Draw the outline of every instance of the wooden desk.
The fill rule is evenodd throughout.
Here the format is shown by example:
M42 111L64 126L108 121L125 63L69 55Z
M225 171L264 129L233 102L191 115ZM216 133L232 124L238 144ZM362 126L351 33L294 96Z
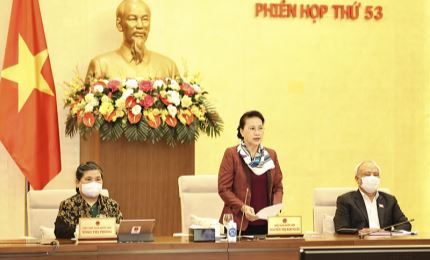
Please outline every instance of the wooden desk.
M155 242L147 243L84 243L76 244L73 242L65 240L60 240L60 244L58 247L50 245L24 244L14 243L16 244L0 244L0 259L11 259L18 260L23 259L27 260L31 259L44 260L47 258L51 259L72 260L78 259L91 260L127 260L140 259L157 260L174 259L182 260L189 259L228 260L228 243L191 243L186 239L167 237L158 237Z
M428 250L428 255L426 259L430 259L430 236L425 235L405 237L359 239L355 236L344 235L340 236L334 235L330 236L317 236L304 239L278 239L251 241L243 241L229 244L225 242L209 243L191 243L186 239L167 237L157 237L155 242L149 243L118 244L114 243L81 244L77 245L69 241L60 241L60 247L47 245L27 244L0 244L0 259L12 259L16 260L25 259L34 259L43 260L50 259L73 260L77 259L92 260L117 260L152 259L156 260L173 259L187 259L196 260L200 259L219 260L237 260L241 259L252 260L287 259L296 260L300 259L300 250L304 248L322 249L327 248L335 249L354 248L364 248L368 249L381 248L419 248Z
M308 237L304 239L279 239L255 241L243 241L233 244L229 244L228 253L230 260L245 260L262 259L266 260L271 259L287 259L296 260L300 259L300 249L306 248L309 249L328 249L365 248L369 249L374 248L405 248L418 247L429 250L428 259L430 259L430 236L425 235L421 236L414 236L392 237L387 238L379 237L370 237L366 239L358 239L357 236L349 235L319 235L314 237Z

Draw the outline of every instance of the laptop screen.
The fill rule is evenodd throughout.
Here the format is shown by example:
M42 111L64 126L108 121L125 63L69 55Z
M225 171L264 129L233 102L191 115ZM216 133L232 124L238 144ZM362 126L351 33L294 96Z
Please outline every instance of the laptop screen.
M151 234L155 225L155 219L136 219L132 220L128 219L126 220L121 220L120 223L118 234Z

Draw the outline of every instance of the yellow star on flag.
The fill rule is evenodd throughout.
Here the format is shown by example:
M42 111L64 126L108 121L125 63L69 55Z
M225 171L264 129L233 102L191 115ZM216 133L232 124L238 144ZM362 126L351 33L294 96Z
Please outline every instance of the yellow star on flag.
M24 105L34 89L36 89L48 95L54 96L54 94L41 73L42 68L48 56L47 48L36 55L32 54L23 38L19 34L18 52L18 63L1 71L1 77L18 83L18 111L20 111Z

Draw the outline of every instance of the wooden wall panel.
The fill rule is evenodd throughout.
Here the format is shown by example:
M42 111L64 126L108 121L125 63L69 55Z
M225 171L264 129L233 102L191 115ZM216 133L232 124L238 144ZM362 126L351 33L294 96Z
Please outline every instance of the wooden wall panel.
M152 144L141 142L128 142L125 138L115 142L107 141L101 141L98 135L94 134L85 140L81 138L80 158L81 162L92 160L100 164L104 172L104 187L108 189L111 197L119 202L125 219L148 218L156 218L155 235L171 235L175 232L181 232L181 219L177 180L179 176L194 174L194 143L179 145L175 147L171 147L164 143Z

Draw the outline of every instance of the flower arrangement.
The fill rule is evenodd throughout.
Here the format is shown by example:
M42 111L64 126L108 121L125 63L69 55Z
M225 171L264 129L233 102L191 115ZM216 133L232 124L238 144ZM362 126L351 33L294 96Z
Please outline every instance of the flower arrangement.
M211 137L219 136L223 128L223 123L217 112L209 103L207 99L207 92L202 90L199 84L194 80L187 81L181 78L173 79L169 78L152 80L142 79L91 79L87 83L77 76L70 82L66 82L66 88L64 100L65 108L69 109L66 124L66 134L72 137L78 132L84 137L97 129L103 140L117 140L123 136L129 141L149 141L154 143L164 139L169 145L173 146L178 143L196 141L201 130Z

